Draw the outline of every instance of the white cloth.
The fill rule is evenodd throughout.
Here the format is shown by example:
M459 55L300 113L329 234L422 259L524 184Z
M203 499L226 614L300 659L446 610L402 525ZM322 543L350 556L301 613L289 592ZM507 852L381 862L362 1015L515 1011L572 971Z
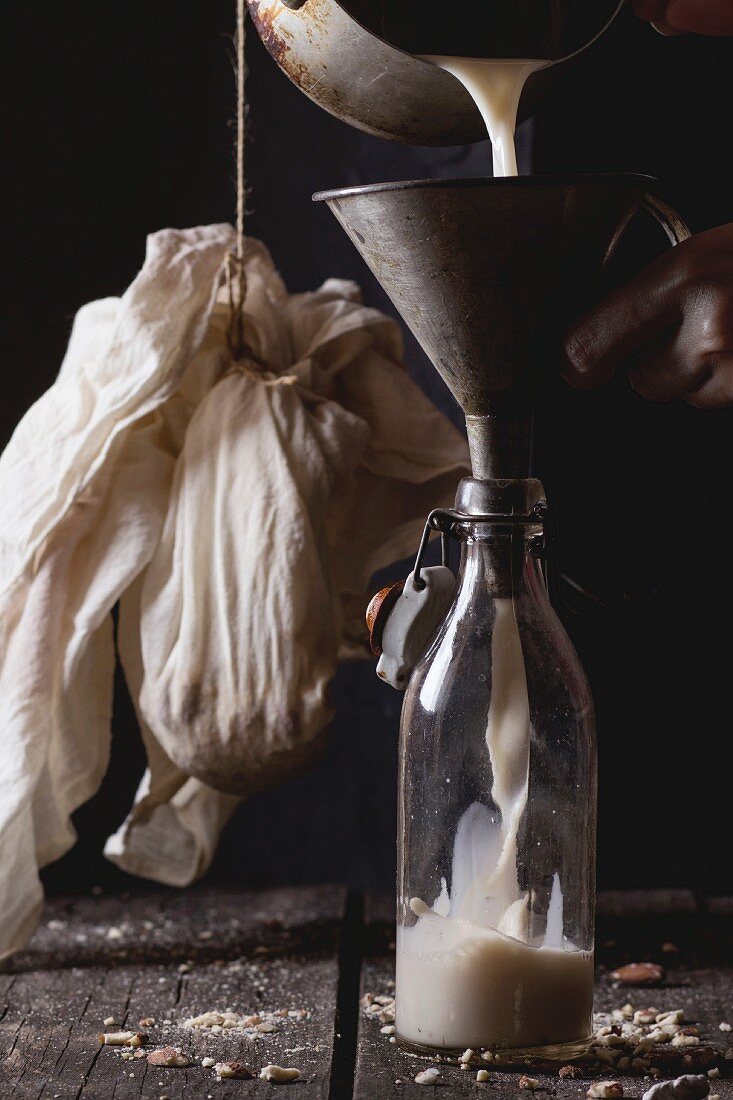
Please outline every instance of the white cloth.
M411 551L428 508L447 501L467 462L464 441L415 388L400 363L400 336L395 324L361 305L354 285L331 280L313 294L289 296L262 244L247 242L246 338L265 371L232 371L224 334L227 313L219 287L223 260L233 241L230 226L213 226L151 235L144 268L122 298L92 303L79 311L58 380L25 416L0 460L0 727L4 748L0 770L0 956L20 947L33 929L42 899L37 867L64 854L75 838L69 815L97 790L108 764L114 655L111 608L121 600L118 649L140 719L149 765L129 818L107 844L106 855L134 873L183 886L205 870L237 798L208 784L239 794L275 780L309 756L331 714L326 689L339 655L355 655L364 640L358 621L369 573Z

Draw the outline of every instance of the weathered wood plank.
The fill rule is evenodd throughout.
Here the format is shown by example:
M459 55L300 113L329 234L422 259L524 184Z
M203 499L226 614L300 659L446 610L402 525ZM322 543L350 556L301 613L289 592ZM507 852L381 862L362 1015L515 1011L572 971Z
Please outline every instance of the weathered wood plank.
M620 894L601 901L599 921L599 942L612 927L617 938L598 948L599 965L595 1009L605 1012L629 1002L638 1007L656 1006L660 1011L682 1007L687 1019L699 1024L703 1044L708 1041L722 1051L733 1046L733 1038L717 1028L721 1021L733 1022L733 970L724 968L694 968L688 960L701 954L698 940L709 945L697 904L687 892L668 891L634 892L626 905ZM484 1097L488 1094L514 1100L530 1095L518 1088L519 1074L489 1067L490 1083L476 1083L476 1069L462 1070L453 1065L420 1059L405 1053L381 1034L379 1022L366 1017L362 1010L360 1017L354 1100L367 1100L372 1097L425 1097L425 1088L414 1083L416 1072L432 1064L440 1068L440 1096ZM365 957L362 974L362 994L392 994L394 973L394 908L391 899L381 896L366 899ZM651 956L643 953L651 945L670 971L661 986L651 989L634 989L618 985L609 975L619 956L648 960ZM583 1100L589 1080L560 1079L555 1068L551 1073L533 1069L530 1073L540 1079L542 1088L561 1100ZM719 1058L723 1077L712 1082L712 1091L725 1100L733 1099L733 1062ZM621 1076L626 1096L638 1099L653 1082L636 1074ZM660 935L671 927L686 934L675 952ZM733 928L730 920L728 936Z
M256 1074L269 1061L302 1069L297 1096L325 1098L329 1095L334 1043L340 933L345 904L345 890L325 888L263 891L149 891L135 896L55 900L48 905L43 924L26 951L12 959L0 979L0 1097L68 1100L127 1100L134 1097L200 1100L210 1094L219 1100L268 1094L273 1087L260 1079L217 1081L212 1069L200 1066L202 1057L244 1061ZM194 1060L189 1068L172 1069L149 1066L145 1057L123 1060L119 1049L99 1046L98 1033L117 1029L146 1031L150 1050L172 1044ZM272 1034L233 1029L218 1032L184 1027L187 1018L226 1008L242 1017L281 1010L305 1011L302 1017L278 1017ZM140 1028L139 1020L152 1017L156 1023ZM115 1026L103 1026L107 1017L115 1018Z

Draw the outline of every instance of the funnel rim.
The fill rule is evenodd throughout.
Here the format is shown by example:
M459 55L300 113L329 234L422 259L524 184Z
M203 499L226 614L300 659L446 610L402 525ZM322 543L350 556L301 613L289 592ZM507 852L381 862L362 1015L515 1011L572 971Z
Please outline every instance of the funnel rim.
M328 202L346 197L404 190L485 187L529 188L551 184L559 186L577 186L616 183L635 183L646 188L659 186L659 179L651 175L618 171L614 172L579 173L565 173L501 177L472 177L416 179L357 185L319 191L312 195L312 202Z

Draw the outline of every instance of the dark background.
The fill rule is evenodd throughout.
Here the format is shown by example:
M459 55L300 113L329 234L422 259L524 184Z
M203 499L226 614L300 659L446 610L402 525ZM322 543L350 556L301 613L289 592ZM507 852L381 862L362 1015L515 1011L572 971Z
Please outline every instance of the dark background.
M622 378L595 394L574 394L557 379L548 348L548 387L537 417L537 468L560 518L562 567L609 603L567 624L592 681L598 712L601 757L599 875L601 885L684 885L715 891L730 885L727 866L716 855L730 822L729 708L731 589L728 515L733 412L700 413L680 403L653 406L633 395ZM3 367L0 412L2 444L28 405L50 385L58 369L74 312L84 301L122 292L141 265L146 233L167 225L185 226L233 218L231 0L155 0L38 2L3 0L0 11L7 120L3 145ZM633 170L658 175L695 230L733 219L733 193L729 176L733 42L683 38L665 41L628 12L520 135L524 171ZM339 709L326 759L312 774L246 803L228 828L211 874L221 882L344 881L357 886L391 885L394 869L396 742L401 697L380 683L367 663L342 668L334 687ZM483 174L491 161L486 145L433 151L403 147L366 137L320 111L287 82L250 30L248 41L250 120L247 157L250 190L248 232L265 240L292 291L312 288L331 275L357 278L369 303L391 308L328 211L309 202L312 191L325 187L416 176ZM128 701L120 684L112 766L102 792L77 814L80 843L44 875L50 889L113 887L125 879L101 857L102 842L128 812L143 762ZM658 234L638 224L617 263L617 276L637 268L661 246ZM455 417L448 394L413 342L407 342L411 370L437 403Z

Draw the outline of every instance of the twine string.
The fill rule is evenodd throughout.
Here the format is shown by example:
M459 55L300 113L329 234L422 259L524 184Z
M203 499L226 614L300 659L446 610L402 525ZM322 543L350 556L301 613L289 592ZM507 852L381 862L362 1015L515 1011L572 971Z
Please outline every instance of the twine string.
M246 69L245 64L245 0L237 0L236 57L237 122L236 131L236 238L235 249L227 256L226 273L230 313L228 333L228 342L231 353L235 360L252 354L246 343L244 331L244 305L247 293L247 283L244 258L245 176L245 117L246 109L245 86Z

